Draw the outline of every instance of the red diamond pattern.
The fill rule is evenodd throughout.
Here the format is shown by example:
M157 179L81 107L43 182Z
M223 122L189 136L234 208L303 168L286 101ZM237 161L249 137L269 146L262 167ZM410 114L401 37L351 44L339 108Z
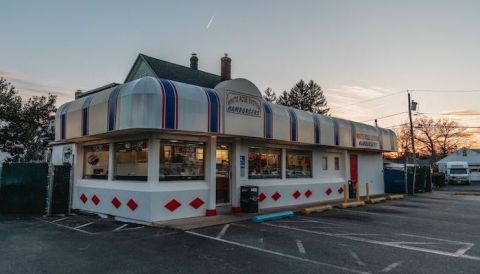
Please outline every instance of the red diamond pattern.
M95 195L93 195L93 197L91 199L94 204L97 205L100 203L100 199Z
M291 195L296 199L298 199L298 197L302 195L301 194L298 190L296 191Z
M85 194L82 193L81 197L80 195L80 200L85 204L87 202L88 198Z
M341 194L344 192L343 186L342 188L341 186L338 190L338 193Z
M332 193L332 189L329 187L325 192L327 195L328 196Z
M304 194L308 199L312 194L313 194L311 190L308 189Z
M281 198L281 195L277 192L276 192L270 197L275 201L276 201Z
M258 197L258 201L262 202L266 197L266 196L263 192L261 193L260 193Z
M204 204L204 201L197 197L198 198L196 198L189 203L189 205L193 207L194 209L198 209L200 207Z
M127 205L133 212L138 206L138 205L133 199L129 199L128 203L127 201Z
M122 204L120 200L118 198L114 197L111 202L112 203L114 207L118 209Z
M166 205L165 203L165 207L171 211L172 212L176 210L177 208L181 206L181 202L180 204L177 200L174 199L170 200Z

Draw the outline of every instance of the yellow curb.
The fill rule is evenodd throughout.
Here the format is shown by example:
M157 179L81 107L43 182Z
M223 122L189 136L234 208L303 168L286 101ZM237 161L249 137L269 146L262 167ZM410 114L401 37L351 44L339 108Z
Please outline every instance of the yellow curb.
M389 200L394 200L403 199L404 197L403 195L399 194L395 194L393 195L388 195L387 198Z
M480 192L456 192L455 195L459 195L472 196L480 196Z
M323 206L318 206L314 207L304 208L301 212L304 214L308 214L316 212L322 212L327 211L332 209L332 206L330 205L321 205Z
M375 198L371 198L368 200L366 200L366 203L370 204L374 204L386 201L388 199L385 197L379 197Z
M344 202L337 205L337 207L342 208L348 208L364 206L365 204L365 202L363 201L354 201L350 202Z

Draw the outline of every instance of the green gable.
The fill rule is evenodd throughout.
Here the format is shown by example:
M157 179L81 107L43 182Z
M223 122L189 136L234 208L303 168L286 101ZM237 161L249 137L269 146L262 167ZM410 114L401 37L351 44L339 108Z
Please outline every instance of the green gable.
M199 70L195 70L188 67L172 63L151 57L143 54L139 54L126 79L125 78L125 83L142 77L149 76L171 80L185 83L210 88L214 88L217 84L221 82L221 76Z

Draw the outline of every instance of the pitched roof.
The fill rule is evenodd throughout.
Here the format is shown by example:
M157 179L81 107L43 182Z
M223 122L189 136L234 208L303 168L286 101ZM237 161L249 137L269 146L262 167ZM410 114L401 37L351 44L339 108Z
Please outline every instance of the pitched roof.
M188 67L176 64L162 60L149 56L140 53L132 69L139 60L144 60L149 66L159 79L160 78L167 79L171 80L200 86L210 88L214 88L217 84L221 82L221 76L199 70L195 70ZM131 71L127 77L129 79Z

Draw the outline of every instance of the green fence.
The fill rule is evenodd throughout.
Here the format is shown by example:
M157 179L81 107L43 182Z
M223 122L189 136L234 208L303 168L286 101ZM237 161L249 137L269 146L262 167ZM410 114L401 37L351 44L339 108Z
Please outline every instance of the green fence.
M0 213L32 213L43 214L45 211L46 205L48 174L48 163L11 163L9 164L4 164L2 168L0 183Z

